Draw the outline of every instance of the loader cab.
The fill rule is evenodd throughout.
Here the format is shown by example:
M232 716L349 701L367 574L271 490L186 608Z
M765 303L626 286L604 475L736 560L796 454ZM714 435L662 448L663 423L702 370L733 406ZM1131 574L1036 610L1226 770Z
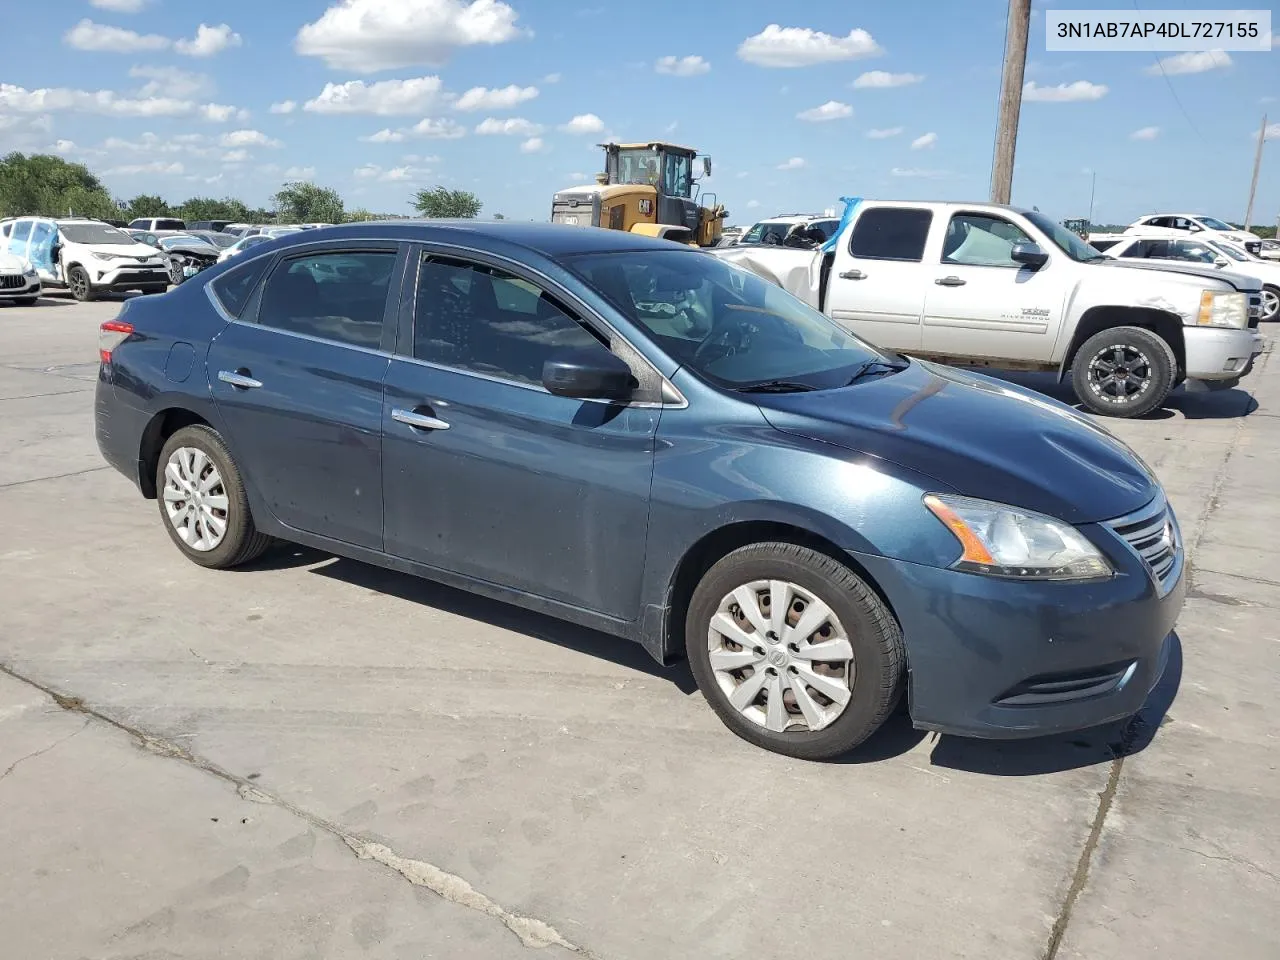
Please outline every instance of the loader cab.
M649 186L655 189L656 196L652 201L640 200L639 213L642 221L685 226L696 236L701 229L701 211L695 196L694 164L698 153L693 149L663 142L621 144L611 143L602 145L606 152L605 174L609 185ZM703 158L704 177L710 170L710 158Z

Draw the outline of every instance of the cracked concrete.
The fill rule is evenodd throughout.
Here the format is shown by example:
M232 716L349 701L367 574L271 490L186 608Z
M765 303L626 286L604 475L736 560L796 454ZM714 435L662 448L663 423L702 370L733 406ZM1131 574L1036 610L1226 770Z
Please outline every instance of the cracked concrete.
M846 764L807 765L755 751L724 732L680 670L659 671L637 650L574 628L393 574L298 549L280 550L251 573L214 574L180 561L157 522L154 507L99 461L92 441L90 383L80 390L109 303L0 310L0 485L0 661L41 689L0 675L0 769L16 768L0 785L0 940L13 955L65 960L211 956L448 958L582 955L612 960L804 955L806 960L986 956L1094 960L1153 955L1185 960L1228 951L1235 960L1280 956L1274 901L1280 862L1280 782L1269 706L1280 678L1279 587L1272 579L1280 447L1280 372L1267 360L1248 382L1261 406L1246 418L1244 395L1177 398L1167 418L1109 424L1159 472L1195 546L1193 590L1179 628L1182 652L1170 683L1136 722L1039 743L985 744L915 733L900 715Z

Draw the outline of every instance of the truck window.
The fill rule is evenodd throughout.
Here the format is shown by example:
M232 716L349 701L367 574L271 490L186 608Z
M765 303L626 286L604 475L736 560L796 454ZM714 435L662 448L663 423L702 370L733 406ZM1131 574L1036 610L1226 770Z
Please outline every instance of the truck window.
M1013 260L1011 254L1014 243L1030 242L1030 238L1019 228L1009 221L989 215L963 213L952 216L944 240L941 262L953 264L1020 268L1020 264Z
M850 240L849 251L854 258L921 262L932 218L932 211L925 209L893 207L874 207L864 211L857 220Z

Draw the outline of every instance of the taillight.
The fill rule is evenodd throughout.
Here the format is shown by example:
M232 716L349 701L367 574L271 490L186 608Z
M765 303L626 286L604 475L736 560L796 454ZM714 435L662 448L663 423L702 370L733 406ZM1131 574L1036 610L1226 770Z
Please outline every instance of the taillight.
M101 323L99 337L99 347L100 361L104 364L110 364L112 351L135 331L131 323L116 319Z

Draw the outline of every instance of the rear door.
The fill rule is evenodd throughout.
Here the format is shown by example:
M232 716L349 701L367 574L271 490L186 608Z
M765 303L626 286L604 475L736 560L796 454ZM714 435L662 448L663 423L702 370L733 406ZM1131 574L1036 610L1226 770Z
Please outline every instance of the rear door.
M346 241L284 250L279 256L254 259L212 282L213 294L229 301L221 307L235 317L213 341L207 359L208 379L233 451L247 479L279 521L292 528L375 549L382 549L382 392L389 361L406 248L392 241ZM252 296L244 302L245 283L255 287ZM258 284L252 270L267 274Z
M870 205L861 210L848 233L837 246L825 311L833 320L876 345L893 350L917 350L921 344L921 321L925 297L922 262L934 214L928 207Z

